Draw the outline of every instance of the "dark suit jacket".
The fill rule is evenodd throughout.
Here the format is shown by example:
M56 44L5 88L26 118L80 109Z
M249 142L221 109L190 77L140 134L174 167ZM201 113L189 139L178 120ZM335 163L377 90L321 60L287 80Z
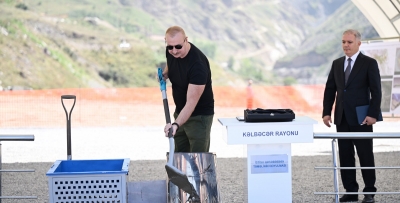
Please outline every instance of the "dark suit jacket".
M359 53L351 72L347 83L345 86L344 65L345 56L339 58L333 61L331 69L325 86L323 105L323 115L321 116L331 115L333 105L336 98L336 102L334 116L334 121L335 125L340 125L342 120L343 112L345 112L346 120L350 126L354 126L358 125L356 110L356 106L370 105L367 115L374 118L377 118L381 111L380 109L382 93L381 90L381 83L379 70L376 60L361 53Z

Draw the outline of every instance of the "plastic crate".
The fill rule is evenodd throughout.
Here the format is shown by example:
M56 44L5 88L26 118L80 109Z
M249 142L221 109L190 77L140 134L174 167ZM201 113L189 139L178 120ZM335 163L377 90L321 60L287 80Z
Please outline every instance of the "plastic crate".
M127 178L130 160L131 159L113 159L111 160L57 160L48 171L45 176L48 176L49 196L50 203L127 203Z

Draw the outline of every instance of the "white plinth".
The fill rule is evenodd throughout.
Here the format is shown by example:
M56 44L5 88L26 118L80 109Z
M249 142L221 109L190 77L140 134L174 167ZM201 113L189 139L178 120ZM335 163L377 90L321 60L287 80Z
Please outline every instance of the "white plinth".
M229 145L240 144L247 144L247 194L249 203L292 203L292 182L291 151L291 143L308 143L313 142L313 125L318 122L308 117L297 117L291 122L279 122L247 123L243 121L239 121L235 118L218 118L219 122L224 126L226 126L226 130L223 135L224 139Z

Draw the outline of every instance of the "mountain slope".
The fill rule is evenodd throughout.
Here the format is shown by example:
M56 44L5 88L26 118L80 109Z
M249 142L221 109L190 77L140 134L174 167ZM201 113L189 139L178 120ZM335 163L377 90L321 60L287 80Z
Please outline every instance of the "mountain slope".
M378 38L378 34L368 21L352 2L346 2L329 18L323 23L312 33L308 37L297 49L292 50L284 57L278 60L275 65L274 68L280 76L290 75L296 77L300 83L307 84L320 84L325 82L333 60L343 55L341 44L342 33L347 29L356 29L360 31L363 39Z
M3 61L0 65L0 79L2 87L13 86L22 86L36 89L82 87L142 87L157 86L154 76L158 64L165 61L164 34L166 28L172 25L180 25L185 29L190 41L203 50L210 60L214 85L245 85L247 79L252 79L259 84L290 84L294 82L289 76L272 70L276 61L301 46L307 44L307 40L318 36L310 36L316 28L322 25L347 0L299 0L295 1L283 0L266 1L248 0L197 1L191 0L158 0L152 1L138 0L32 0L23 2L15 0L0 0L0 29L4 31L0 35L0 56ZM359 12L354 15L354 19L363 14ZM324 54L330 54L330 52L320 52ZM318 50L324 49L324 44Z

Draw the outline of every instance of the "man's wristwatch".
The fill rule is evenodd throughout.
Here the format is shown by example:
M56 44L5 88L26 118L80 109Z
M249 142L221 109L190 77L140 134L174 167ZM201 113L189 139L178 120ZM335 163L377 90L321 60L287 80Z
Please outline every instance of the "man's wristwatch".
M175 122L170 125L176 125L177 126L177 130L175 131L178 131L180 127L178 123Z

